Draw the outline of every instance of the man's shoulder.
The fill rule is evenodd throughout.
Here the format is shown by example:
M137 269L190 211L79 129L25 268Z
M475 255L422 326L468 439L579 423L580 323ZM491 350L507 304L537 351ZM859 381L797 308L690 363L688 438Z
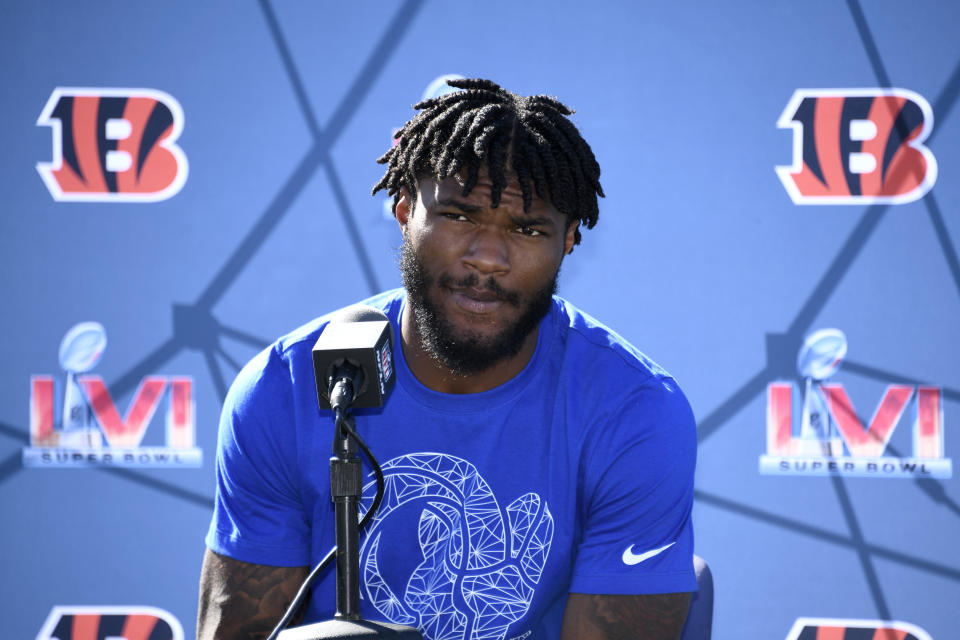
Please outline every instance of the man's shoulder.
M689 402L675 378L617 332L561 298L555 298L555 310L564 340L559 378L569 394L567 417L584 426L579 432L586 443L599 436L611 446L623 448L655 442L667 450L696 451L696 422ZM590 455L603 467L608 460Z
M666 378L672 378L667 371L616 331L565 299L555 295L553 309L558 327L564 337L566 358L584 360L585 365L609 370L615 374L619 372L634 376L639 380Z

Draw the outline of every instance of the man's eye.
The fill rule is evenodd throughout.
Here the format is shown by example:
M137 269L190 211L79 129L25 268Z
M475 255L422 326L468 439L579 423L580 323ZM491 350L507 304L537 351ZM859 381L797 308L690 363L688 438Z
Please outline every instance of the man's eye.
M524 226L517 227L517 232L524 236L533 237L537 236L542 235L541 231L532 227Z
M458 221L466 221L470 220L464 215L465 214L452 212L442 213L441 215L446 218L451 220Z

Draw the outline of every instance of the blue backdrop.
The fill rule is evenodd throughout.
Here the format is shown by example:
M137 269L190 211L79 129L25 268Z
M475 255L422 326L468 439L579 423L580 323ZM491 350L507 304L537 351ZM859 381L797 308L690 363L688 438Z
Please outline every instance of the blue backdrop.
M571 106L604 171L600 221L564 266L560 293L628 338L679 378L698 416L700 445L694 518L698 553L710 561L716 580L715 638L786 638L797 619L901 620L940 640L954 638L960 590L960 482L950 471L958 446L960 276L958 198L960 55L960 5L946 1L687 3L489 1L479 5L431 0L331 2L9 2L0 7L0 157L2 297L0 391L0 500L5 578L0 610L9 638L45 637L66 616L127 615L139 607L192 638L203 538L212 508L216 427L222 398L237 369L270 340L313 317L397 284L397 224L384 215L384 195L368 195L382 171L374 162L430 83L443 73L488 77L519 93L553 93ZM79 420L116 453L113 460L93 445L56 444L71 383L58 351L68 330L82 322L100 323L108 343L97 361L96 330L70 345L94 367L79 377ZM805 336L830 327L846 334L847 354L828 381L806 388L795 362ZM873 189L852 166L867 154L885 170L891 157L869 154L866 141L903 131L915 138L897 147L918 189L894 181ZM802 157L831 197L797 205L774 170ZM809 396L841 448L832 450L835 474L812 432L801 430L803 400ZM129 107L97 122L95 105L120 98ZM784 113L797 90L817 114ZM783 423L802 447L791 454L775 437ZM850 402L825 403L827 384L842 385ZM911 104L906 130L882 115ZM885 395L890 384L910 387L905 401ZM760 473L760 459L768 454L773 473ZM850 120L874 123L855 135ZM195 440L202 463L185 454ZM936 159L919 160L920 144Z

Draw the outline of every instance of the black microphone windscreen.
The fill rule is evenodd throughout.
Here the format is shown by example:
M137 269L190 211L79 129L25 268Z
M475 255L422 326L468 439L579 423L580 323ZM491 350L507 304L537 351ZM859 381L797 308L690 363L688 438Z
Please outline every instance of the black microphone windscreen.
M321 409L329 409L330 378L339 366L349 363L364 371L364 380L352 406L357 408L381 406L395 381L392 350L392 328L385 314L380 310L368 305L352 305L337 312L332 316L313 347L313 359L319 405Z
M386 314L381 310L366 304L355 304L339 310L330 317L330 323L349 322L388 321Z

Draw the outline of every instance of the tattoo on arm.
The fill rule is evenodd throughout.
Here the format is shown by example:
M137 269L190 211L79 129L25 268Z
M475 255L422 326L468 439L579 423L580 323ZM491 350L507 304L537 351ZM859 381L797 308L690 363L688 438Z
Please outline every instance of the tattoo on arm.
M241 562L215 553L208 549L205 554L201 575L197 627L197 640L261 640L267 637L286 610L308 573L308 567L277 567ZM302 619L305 606L302 606L291 625L297 624Z
M671 594L625 595L570 594L564 615L561 640L674 640L681 635L690 602L690 593Z

